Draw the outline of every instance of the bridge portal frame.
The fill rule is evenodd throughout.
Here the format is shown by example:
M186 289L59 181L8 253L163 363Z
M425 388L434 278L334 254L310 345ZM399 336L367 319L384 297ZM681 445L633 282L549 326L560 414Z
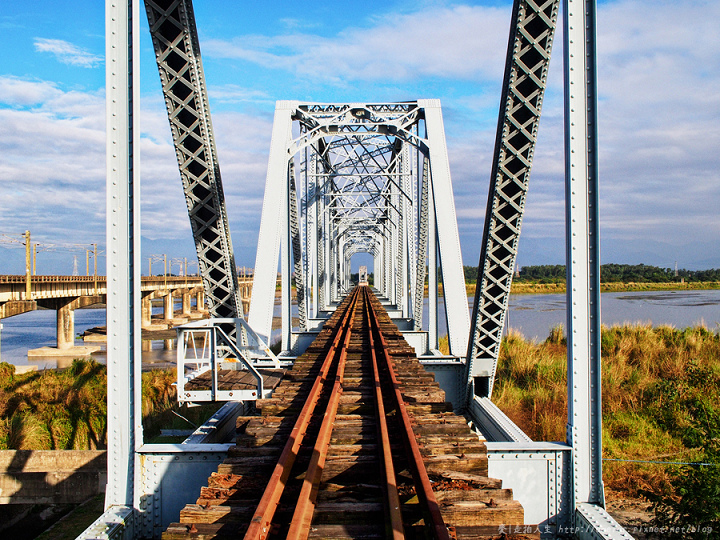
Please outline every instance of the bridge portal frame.
M440 266L451 355L462 357L466 353L470 322L440 100L426 99L413 102L391 103L345 103L327 104L280 101L276 104L249 317L249 323L264 340L270 337L275 295L275 280L279 253L281 273L281 348L292 356L296 351L290 311L291 271L296 285L300 329L317 328L319 321L310 321L307 315L331 311L349 285L351 256L362 251L373 255L376 286L404 318L413 319L415 330L420 330L426 270L431 283L429 351L437 350L438 295L436 262Z

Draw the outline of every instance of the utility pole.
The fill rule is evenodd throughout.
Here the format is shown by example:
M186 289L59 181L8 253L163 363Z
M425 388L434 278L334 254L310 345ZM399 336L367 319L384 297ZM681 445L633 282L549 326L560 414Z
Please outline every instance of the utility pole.
M31 234L29 230L26 230L25 235L26 259L26 285L25 300L31 300Z
M163 255L164 261L164 287L167 291L167 255L165 254Z
M94 271L94 293L97 297L98 294L98 290L97 261L97 243L93 243L93 249Z
M33 255L32 262L32 275L35 276L36 274L36 258L39 246L39 244L34 242L33 246L32 255Z

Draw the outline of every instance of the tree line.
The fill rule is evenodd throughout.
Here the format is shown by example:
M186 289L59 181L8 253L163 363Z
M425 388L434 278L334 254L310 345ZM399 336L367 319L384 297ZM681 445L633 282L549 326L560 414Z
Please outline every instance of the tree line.
M641 264L636 265L612 263L601 265L601 282L644 283L667 283L684 281L689 282L697 282L720 281L720 269L699 270L673 269ZM517 271L514 277L514 282L535 283L564 283L566 278L565 265L536 265L534 266L523 266ZM465 282L475 283L477 277L478 268L473 266L464 266Z

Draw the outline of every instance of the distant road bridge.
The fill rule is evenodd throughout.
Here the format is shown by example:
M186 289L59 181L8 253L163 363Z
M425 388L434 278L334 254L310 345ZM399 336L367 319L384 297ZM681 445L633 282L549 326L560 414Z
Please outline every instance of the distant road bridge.
M52 309L57 311L57 349L68 349L74 346L75 337L74 324L74 310L106 303L107 293L107 280L105 276L62 276L44 275L38 276L0 275L0 319L6 318L39 309ZM204 310L205 302L205 293L201 278L194 276L179 277L173 276L142 276L141 281L142 328L151 326L152 300L163 298L163 320L170 321L174 318L174 301L177 297L182 299L181 315L189 317L193 296L198 310ZM242 301L249 304L252 287L252 278L238 278L238 286Z

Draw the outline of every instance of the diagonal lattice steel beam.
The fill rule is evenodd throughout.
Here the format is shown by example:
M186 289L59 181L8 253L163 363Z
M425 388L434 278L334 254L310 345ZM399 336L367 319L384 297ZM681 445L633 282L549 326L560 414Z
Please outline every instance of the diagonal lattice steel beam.
M239 295L235 265L211 120L194 14L191 0L144 0L178 163L209 310L212 317L229 317L242 316L243 310Z
M491 395L507 307L536 139L553 39L558 15L559 0L516 0L514 4L493 164L475 298L473 309L467 365L468 384L468 399L472 398L471 387L477 395ZM485 384L481 389L476 377L482 377Z
M427 157L423 155L422 162L422 169L419 220L418 250L416 271L415 292L413 312L414 320L414 329L418 331L422 330L423 300L424 300L425 282L427 271L426 263L429 243L428 223L429 201L429 166Z
M307 316L305 290L306 285L303 258L303 242L298 209L298 192L296 184L295 165L294 159L289 161L289 222L294 265L294 281L296 288L296 297L298 308L299 325L302 331L307 330Z

